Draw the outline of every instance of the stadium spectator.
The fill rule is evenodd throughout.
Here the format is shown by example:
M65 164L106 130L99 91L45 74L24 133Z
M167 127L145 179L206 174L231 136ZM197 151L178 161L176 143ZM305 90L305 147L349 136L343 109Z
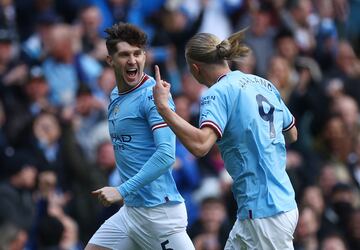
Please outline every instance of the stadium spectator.
M54 26L61 22L61 18L57 14L56 12L52 11L46 11L36 16L35 31L24 41L20 44L21 48L21 57L26 63L30 65L34 65L41 64L44 59L48 56L50 43L51 34L51 30L52 30Z
M98 61L89 56L78 51L76 47L79 42L78 36L73 35L71 26L60 24L52 28L49 39L50 41L49 56L44 61L42 65L46 79L49 85L50 91L50 101L54 106L61 107L66 107L74 104L77 91L82 83L83 84L87 85L95 96L99 90L97 83L98 78L101 74L102 68Z
M281 96L286 104L290 103L289 102L290 96L292 94L294 87L295 89L294 83L290 81L291 75L291 71L289 66L286 60L283 58L279 56L274 56L270 58L269 65L266 78L275 85L275 86L279 91Z
M77 92L75 105L71 119L72 123L72 127L76 139L78 144L81 148L84 155L90 162L94 162L95 158L95 147L93 138L86 135L92 134L97 127L99 123L106 121L106 108L103 103L96 98L91 91L90 88L83 84L81 84Z
M102 16L100 10L94 5L84 7L79 14L79 26L81 38L82 52L90 56L99 61L105 62L107 54L106 49L105 41L102 36L102 32L99 27L100 27L102 20Z
M184 146L177 138L176 143L176 150L175 154L176 158L172 173L178 189L181 195L184 197L188 215L188 225L191 226L198 216L198 204L194 200L193 196L193 192L198 188L201 182L201 178L198 163L195 158ZM174 102L176 107L176 111L181 117L187 121L190 121L191 118L190 113L190 102L188 98L184 95L179 95L174 97Z
M207 197L201 200L199 217L194 224L190 226L188 230L189 234L193 241L196 249L202 250L209 249L217 250L224 249L227 237L231 229L231 226L226 215L226 212L224 204L221 199L214 197Z
M29 152L17 150L18 151L7 151L4 157L5 161L2 163L1 170L0 200L1 204L0 213L0 221L8 221L15 224L15 225L29 233L32 228L33 223L35 219L35 204L32 198L32 191L36 184L36 180L38 171L38 164L34 158Z
M348 248L344 238L339 234L334 233L332 234L326 235L325 237L321 239L320 246L319 250L346 250L350 249Z
M0 227L0 249L3 250L22 250L25 248L26 242L28 236L26 232L18 226L17 227L14 223L8 222L1 222Z
M48 99L49 91L49 87L42 70L40 66L33 66L29 71L27 82L24 83L16 96L14 96L15 100L13 104L8 107L7 124L7 132L10 142L18 147L22 147L26 146L28 136L31 132L32 123L36 116L43 112L56 113L55 107L51 105Z
M318 249L319 245L319 240L317 237L317 233L319 229L320 223L319 219L316 213L312 208L308 207L302 207L299 212L299 218L297 227L294 234L294 250L314 250Z
M255 73L259 75L264 77L266 76L268 67L271 66L270 60L274 53L274 38L276 34L276 29L271 26L271 22L272 6L264 2L257 8L253 9L250 13L250 18L249 31L246 36L245 39L246 44L251 48L255 57L256 63L255 68ZM241 26L246 27L245 24Z
M359 228L360 222L360 212L359 208L358 208L351 212L350 216L349 214L349 219L346 231L347 241L350 247L350 249L359 249L360 245L360 226Z

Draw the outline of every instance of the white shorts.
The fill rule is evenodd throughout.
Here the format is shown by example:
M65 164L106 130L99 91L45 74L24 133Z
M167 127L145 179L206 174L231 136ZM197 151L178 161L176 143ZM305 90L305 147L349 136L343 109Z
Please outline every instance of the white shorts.
M293 244L293 236L298 220L298 208L290 211L266 218L254 219L237 220L230 233L224 250L256 250L290 250L294 249Z
M162 250L193 250L194 246L186 232L187 218L186 208L184 203L178 204L165 204L151 208L141 207L129 207L125 205L115 214L103 223L101 227L97 231L88 243L115 250L121 249L128 250L148 249L155 250L157 249Z

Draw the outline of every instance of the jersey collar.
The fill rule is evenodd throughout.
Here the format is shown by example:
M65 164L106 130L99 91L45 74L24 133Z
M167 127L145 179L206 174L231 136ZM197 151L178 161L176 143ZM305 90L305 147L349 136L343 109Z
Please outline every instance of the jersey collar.
M148 75L144 73L140 81L136 86L129 90L124 92L118 92L119 95L124 95L129 93L137 89L145 83L149 78L149 76Z
M218 82L228 74L222 74L224 75L220 75L217 79L216 84Z

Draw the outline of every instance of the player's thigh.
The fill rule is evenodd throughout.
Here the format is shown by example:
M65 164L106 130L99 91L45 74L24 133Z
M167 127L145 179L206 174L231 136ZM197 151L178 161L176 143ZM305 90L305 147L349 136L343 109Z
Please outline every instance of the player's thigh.
M93 244L89 243L89 245L88 243L84 250L109 250L109 248L103 247Z
M132 222L131 231L131 235L134 240L145 249L174 249L167 246L174 244L177 246L182 245L182 248L174 248L177 249L194 249L193 245L186 232L187 218L186 208L183 202L180 204L167 204L151 208L139 208L129 209L129 213ZM193 248L185 248L190 244ZM171 243L174 239L175 243Z
M106 235L102 234L102 231L97 231L91 239L85 249L88 250L116 250L120 249L129 250L138 250L142 248L132 239L129 236L125 235L118 235L118 233L114 231L110 233L106 231Z
M228 239L224 248L224 250L245 250L250 249L246 246L246 242L244 241L239 237L232 239Z
M297 209L268 218L257 219L251 220L249 219L241 221L237 220L230 234L225 248L226 250L245 249L279 249L283 250L287 249L289 250L293 249L293 234L297 223L298 215Z
M160 243L161 248L158 249L163 250L171 250L169 249L176 250L194 250L195 248L191 240L187 234L186 232L180 232L169 236L165 239L163 239Z
M126 210L123 206L119 211L103 223L100 227L95 233L90 240L86 248L88 250L97 250L110 249L115 250L119 249L130 250L136 250L140 249L139 245L129 236L129 231L126 219L127 215Z
M263 246L271 245L273 250L274 249L294 250L293 241L293 236L298 220L298 211L299 210L295 209L290 211L282 213L264 220L261 220L262 223L258 226L262 229L259 233L259 238L264 240L260 241L265 244L267 244Z
M195 248L191 240L186 231L187 223L187 214L185 204L181 202L181 204L166 206L162 207L157 213L161 213L165 216L159 218L154 226L154 230L158 232L158 237L161 243L161 250L169 249L176 250L194 250Z
M115 250L119 249L132 250L137 250L141 248L134 242L134 241L129 238L121 241L116 248L112 247L111 248L105 247L90 243L89 242L85 248L85 250Z
M243 250L254 249L251 247L255 245L253 234L248 233L243 224L245 222L238 220L237 219L232 229L229 234L224 250Z

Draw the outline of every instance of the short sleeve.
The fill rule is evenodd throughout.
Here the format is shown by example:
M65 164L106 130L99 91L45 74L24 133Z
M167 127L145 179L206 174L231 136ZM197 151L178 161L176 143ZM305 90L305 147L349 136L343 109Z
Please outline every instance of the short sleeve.
M220 89L216 88L211 88L202 96L200 106L200 113L199 124L200 128L207 127L212 128L217 135L219 140L221 139L223 132L228 120L227 110L226 99L225 93L221 93Z
M154 101L152 89L146 92L146 98L144 102L144 105L145 115L147 119L152 131L156 130L156 129L168 126L158 112L155 104ZM169 105L171 109L171 110L175 111L175 106L172 98L170 94L169 99Z

